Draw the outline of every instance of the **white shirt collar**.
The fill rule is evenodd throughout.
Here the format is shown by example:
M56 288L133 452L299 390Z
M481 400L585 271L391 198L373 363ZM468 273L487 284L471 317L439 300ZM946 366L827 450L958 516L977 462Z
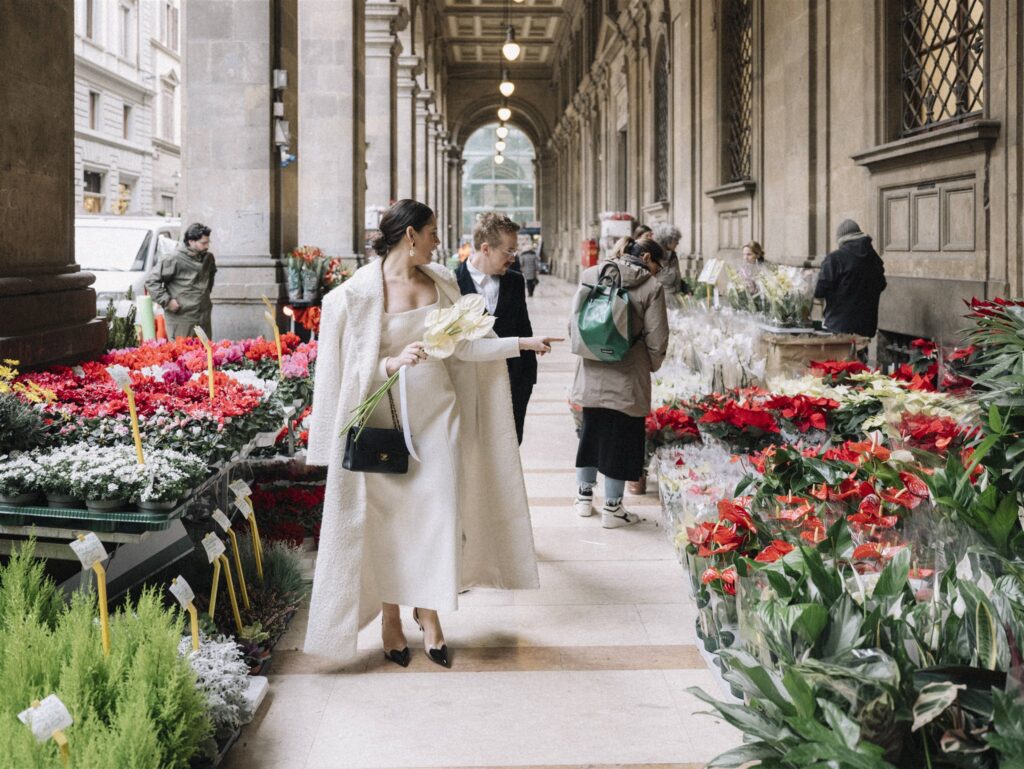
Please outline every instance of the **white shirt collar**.
M467 259L466 263L470 274L475 284L479 286L484 285L489 282L491 277L480 270L472 263L471 259Z

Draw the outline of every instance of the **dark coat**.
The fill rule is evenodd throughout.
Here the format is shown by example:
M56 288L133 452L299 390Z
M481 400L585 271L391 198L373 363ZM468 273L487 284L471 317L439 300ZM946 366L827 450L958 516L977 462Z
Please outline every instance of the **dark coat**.
M820 271L814 297L825 300L824 325L827 330L838 333L852 333L871 338L877 333L879 298L887 286L883 262L872 246L870 237L865 236L844 243L826 257Z
M533 332L526 302L525 280L521 273L510 270L500 277L498 299L494 314L496 318L494 330L498 337L533 337ZM507 360L510 379L513 391L526 387L531 388L537 382L537 355L531 351L522 351L521 356ZM478 293L465 261L456 268L455 273L462 294Z

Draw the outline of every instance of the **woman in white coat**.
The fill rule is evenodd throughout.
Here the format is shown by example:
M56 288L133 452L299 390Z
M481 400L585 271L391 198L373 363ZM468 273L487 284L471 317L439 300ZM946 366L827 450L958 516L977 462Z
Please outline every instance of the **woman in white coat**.
M365 266L324 300L307 463L328 466L324 514L304 652L343 663L355 657L357 632L381 612L384 656L404 667L410 660L398 607L410 605L423 632L425 653L436 663L451 665L437 612L457 610L459 592L472 586L522 590L539 586L527 500L512 413L506 359L528 349L543 354L551 350L548 338L486 338L460 343L451 359L437 360L427 357L422 342L427 314L458 302L460 292L452 272L430 262L438 243L436 219L427 205L402 199L385 212L374 248L381 258ZM407 430L420 461L410 460L407 474L372 474L347 471L342 466L346 438L341 431L355 408L389 376L405 366L407 404L402 404L400 388L393 388L397 409L408 418ZM391 409L384 402L367 423L372 427L392 427Z

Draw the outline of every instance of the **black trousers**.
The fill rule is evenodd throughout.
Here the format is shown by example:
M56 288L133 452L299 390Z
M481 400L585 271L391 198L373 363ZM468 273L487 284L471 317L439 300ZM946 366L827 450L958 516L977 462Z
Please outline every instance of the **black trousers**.
M527 279L526 283L528 291L528 294L531 298L534 294L534 291L538 283L538 279Z
M521 444L523 440L525 420L529 400L532 394L533 385L520 383L513 381L511 385L512 402L514 418L518 442Z

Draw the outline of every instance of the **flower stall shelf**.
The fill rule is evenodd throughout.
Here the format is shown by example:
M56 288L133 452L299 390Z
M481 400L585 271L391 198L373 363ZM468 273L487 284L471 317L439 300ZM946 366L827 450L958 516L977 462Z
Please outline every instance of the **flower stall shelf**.
M867 345L868 339L850 334L838 334L810 329L788 329L761 325L759 342L761 354L765 361L764 375L767 380L776 377L790 377L805 372L812 361L831 360L841 361L852 359L853 350Z

